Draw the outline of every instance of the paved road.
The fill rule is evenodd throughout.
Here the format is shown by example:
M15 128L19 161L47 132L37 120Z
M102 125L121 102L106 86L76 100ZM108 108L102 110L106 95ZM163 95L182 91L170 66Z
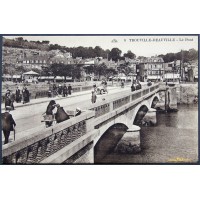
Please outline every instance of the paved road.
M48 104L48 102L42 102L44 103L40 103L28 106L20 107L16 108L16 110L12 111L11 112L16 123L17 124L16 129L16 140L25 136L29 134L31 130L36 128L39 129L45 129L45 124L40 121L44 119L43 118L42 114L46 111L46 108ZM61 99L56 100L56 103L59 103L66 110L75 110L77 106L78 107L82 108L80 109L85 109L92 105L91 100L91 95L92 94L87 91L80 96L73 96L69 98ZM110 89L108 94L98 95L97 96L97 102L101 102L103 98L111 98L117 93L121 93L119 94L130 92L130 86L128 86L124 88L113 88L111 91ZM13 140L13 132L11 132L10 141L11 143ZM4 140L4 137L2 133L2 140ZM51 100L50 98L49 101Z

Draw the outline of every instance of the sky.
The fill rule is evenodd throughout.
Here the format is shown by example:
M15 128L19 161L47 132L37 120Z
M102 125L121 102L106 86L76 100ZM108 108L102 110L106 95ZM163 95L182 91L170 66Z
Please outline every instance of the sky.
M174 53L178 52L182 50L188 50L192 48L198 50L198 36L138 36L133 35L131 36L22 36L24 39L38 41L46 40L50 41L50 44L58 44L62 46L71 47L79 47L77 46L92 47L99 46L105 50L107 49L118 48L124 53L130 50L138 56L144 56L148 57L163 54L170 53ZM16 38L13 36L4 36L7 38ZM17 38L21 36L16 36Z

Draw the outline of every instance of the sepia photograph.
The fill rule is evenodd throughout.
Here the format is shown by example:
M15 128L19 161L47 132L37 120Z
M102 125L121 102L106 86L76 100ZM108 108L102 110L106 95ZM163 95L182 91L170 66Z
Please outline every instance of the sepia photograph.
M1 57L2 61L1 94L1 125L2 164L7 165L35 164L39 165L102 164L183 164L199 164L198 145L198 81L199 35L185 34L171 35L67 35L1 35Z

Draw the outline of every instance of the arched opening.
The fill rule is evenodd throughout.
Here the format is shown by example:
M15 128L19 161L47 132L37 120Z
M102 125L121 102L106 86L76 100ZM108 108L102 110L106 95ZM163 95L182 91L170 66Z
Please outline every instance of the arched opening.
M160 101L159 100L157 96L155 96L152 102L151 107L151 108L155 108L156 104Z
M133 123L135 125L141 125L142 124L142 120L144 116L145 116L148 111L148 109L146 105L142 105L144 106L141 106L136 115Z
M125 125L120 123L116 124L115 124L105 131L105 132L101 137L96 144L94 148L94 163L98 164L99 163L107 163L111 162L111 157L110 159L109 154L113 154L115 150L115 148L118 143L127 130L129 128Z

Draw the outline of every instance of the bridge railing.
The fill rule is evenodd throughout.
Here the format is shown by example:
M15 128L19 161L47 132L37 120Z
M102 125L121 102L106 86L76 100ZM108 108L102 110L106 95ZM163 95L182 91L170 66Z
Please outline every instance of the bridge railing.
M3 149L2 154L4 164L33 164L41 162L44 159L55 153L59 150L63 148L73 142L93 129L91 125L91 121L94 117L94 112L90 111L85 111L79 116L70 119L51 127L45 129L32 131L29 136L20 139L9 144L3 145Z
M96 118L103 115L108 113L118 108L131 102L132 101L136 100L158 89L159 88L159 84L155 84L155 85L147 87L145 87L139 90L137 90L133 92L129 92L126 94L124 94L119 97L117 93L117 97L111 98L113 99L106 100L102 102L94 104L93 106L88 109L95 111L95 118Z

